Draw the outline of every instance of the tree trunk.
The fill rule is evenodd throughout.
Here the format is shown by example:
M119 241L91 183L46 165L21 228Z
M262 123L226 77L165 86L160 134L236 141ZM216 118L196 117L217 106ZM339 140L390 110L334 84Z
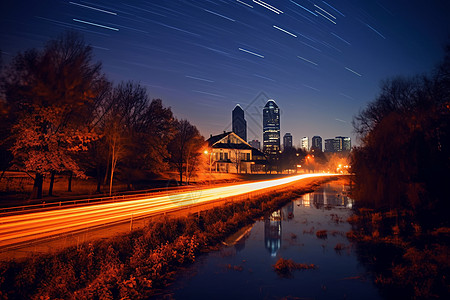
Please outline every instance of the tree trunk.
M43 180L43 175L40 173L36 173L34 180L33 189L31 196L31 199L42 199Z
M51 175L49 189L48 194L49 196L53 196L53 190L55 175L55 171L51 171Z
M183 178L183 169L181 166L179 169L180 185L183 185L182 176Z
M97 166L97 188L96 192L99 193L101 193L101 188L102 180L101 175L100 168L101 167Z
M68 187L67 191L70 192L72 192L72 186L73 172L70 172L69 178L68 181Z

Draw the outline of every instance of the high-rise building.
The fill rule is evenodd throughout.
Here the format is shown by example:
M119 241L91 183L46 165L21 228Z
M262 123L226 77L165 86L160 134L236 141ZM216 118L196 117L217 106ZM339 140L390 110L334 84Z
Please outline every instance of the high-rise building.
M301 140L301 148L307 151L309 150L309 138L307 137L303 137Z
M337 136L335 139L338 141L339 148L338 149L339 152L344 151L350 151L351 149L351 139L348 137Z
M252 140L250 141L249 142L249 143L252 147L257 149L260 150L261 148L260 141L258 140Z
M280 150L280 111L277 105L273 99L269 99L263 109L263 152L270 155L276 155Z
M291 148L292 148L293 142L291 133L286 133L283 138L283 145L284 149Z
M350 151L351 149L351 139L348 137L337 136L339 137L337 137L333 139L326 139L325 142L325 152L341 152Z
M322 151L322 138L319 136L314 136L311 141L311 150L315 150L318 151L318 150Z
M238 103L233 110L232 113L232 131L235 133L245 141L247 141L247 123L244 117L244 111Z

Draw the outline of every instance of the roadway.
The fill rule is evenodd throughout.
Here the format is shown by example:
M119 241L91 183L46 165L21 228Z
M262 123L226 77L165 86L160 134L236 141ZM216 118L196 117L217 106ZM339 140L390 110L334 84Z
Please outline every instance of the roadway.
M248 183L202 189L161 196L139 196L123 201L111 203L103 203L63 208L12 215L0 216L0 249L9 247L13 245L22 244L82 230L88 228L93 228L107 226L114 224L129 222L134 219L139 219L177 210L196 205L200 205L226 198L242 195L289 184L306 178L330 176L337 174L319 173L315 174L308 174L296 175L279 179L259 181Z

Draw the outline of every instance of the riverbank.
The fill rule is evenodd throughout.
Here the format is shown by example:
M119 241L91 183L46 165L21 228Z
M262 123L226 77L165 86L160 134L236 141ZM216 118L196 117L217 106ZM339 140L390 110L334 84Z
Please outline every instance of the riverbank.
M231 203L182 218L161 218L150 223L144 228L107 240L79 245L54 254L35 256L20 262L12 261L2 264L0 270L0 286L1 296L11 299L48 298L67 298L68 294L75 298L91 299L98 298L121 298L144 299L154 295L170 281L178 269L194 261L199 254L218 248L227 237L266 213L278 208L288 201L313 190L323 183L334 178L329 178L318 181L301 182L276 192L249 200Z
M355 211L355 214L347 220L352 224L353 228L347 235L348 239L352 241L356 247L359 259L372 275L383 297L387 299L450 299L450 281L448 276L450 272L450 227L425 228L418 222L413 212L407 209L386 211L382 212L370 209L361 208Z

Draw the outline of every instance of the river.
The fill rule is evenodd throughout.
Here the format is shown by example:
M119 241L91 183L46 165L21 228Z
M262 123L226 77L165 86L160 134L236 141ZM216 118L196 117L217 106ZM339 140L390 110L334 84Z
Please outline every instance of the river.
M344 180L328 183L315 191L292 201L280 209L257 221L252 226L243 229L230 240L219 250L200 256L196 262L178 275L174 283L161 294L161 298L187 299L355 299L381 299L372 279L358 261L355 250L345 236L352 226L345 221L350 216L353 202L347 195L349 187ZM313 264L318 268L306 270L295 270L282 276L276 273L273 267L279 258L290 259L297 263Z

